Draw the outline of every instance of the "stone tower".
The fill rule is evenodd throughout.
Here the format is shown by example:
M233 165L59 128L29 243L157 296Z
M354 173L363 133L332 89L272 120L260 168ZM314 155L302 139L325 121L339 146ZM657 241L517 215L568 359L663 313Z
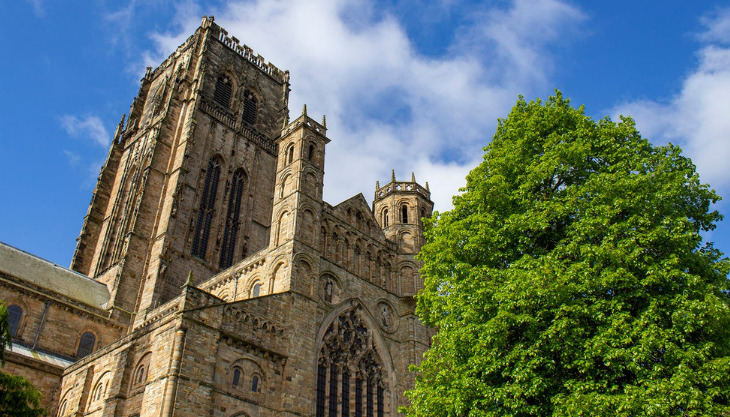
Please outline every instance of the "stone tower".
M427 182L425 187L417 184L413 173L410 181L397 181L393 170L390 182L382 187L377 182L373 205L373 213L388 240L396 242L399 248L399 256L402 262L408 262L418 266L414 258L424 243L422 218L431 216L433 209L433 203L430 199L430 193ZM417 278L417 267L406 265L399 269L398 289L400 294L406 296L413 296L421 287L420 282Z
M141 313L177 295L190 270L199 283L250 254L267 247L277 160L276 138L288 114L289 74L276 68L214 23L212 18L205 18L201 27L154 71L148 68L125 125L123 118L116 131L111 149L102 170L79 237L71 268L105 283L110 288L113 305L119 314Z
M432 215L429 187L394 178L384 187L377 186L372 208L361 193L333 206L322 200L327 127L309 117L306 108L290 123L287 107L290 77L221 29L210 17L159 68L147 70L127 121L120 122L85 218L70 271L0 244L0 298L8 302L16 351L9 352L9 363L43 389L51 416L197 417L397 416L398 407L408 404L403 392L415 386L409 366L419 363L434 334L416 318L414 294L422 287L416 254L424 242L421 218Z
M316 259L319 248L319 232L322 215L322 200L325 154L325 145L331 141L326 136L326 127L310 118L307 114L305 105L302 115L284 127L280 136L276 141L278 149L278 158L273 206L272 224L270 242L272 253L280 254L287 261L280 264L301 265L293 258L303 258ZM313 295L314 283L308 277L316 273L317 263L307 262L307 272L297 274L297 270L279 271L276 265L275 279L270 292L296 291L307 296Z
M421 218L432 216L433 203L430 199L430 191L426 182L426 187L417 184L413 173L410 181L397 181L393 170L390 182L381 188L377 182L373 206L373 212L377 219L387 238L399 243L403 252L410 254L417 254L423 244L422 223Z

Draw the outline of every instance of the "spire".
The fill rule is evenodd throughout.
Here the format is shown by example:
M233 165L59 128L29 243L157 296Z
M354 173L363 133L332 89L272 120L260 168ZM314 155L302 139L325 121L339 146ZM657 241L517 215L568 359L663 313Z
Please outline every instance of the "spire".
M429 183L427 182L425 182L425 186L426 190L430 192L429 185Z
M411 182L415 183L416 181L414 172L412 172L411 178Z
M307 116L307 106L305 103L303 107L302 114L303 116Z
M394 170L392 170L391 182L396 182L396 178L395 175Z
M379 181L376 181L376 188L375 186L376 192L380 187Z
M283 124L282 129L286 127L287 125L288 127L289 122L290 122L288 114L284 117L284 120Z
M193 286L194 277L192 269L191 269L188 276L186 283L182 287Z
M323 115L322 121L322 125L326 130L326 117L327 116Z

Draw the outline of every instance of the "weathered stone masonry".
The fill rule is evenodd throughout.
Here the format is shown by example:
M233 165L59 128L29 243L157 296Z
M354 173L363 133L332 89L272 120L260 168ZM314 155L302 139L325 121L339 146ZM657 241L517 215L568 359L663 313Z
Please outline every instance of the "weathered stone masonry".
M415 383L408 365L419 362L432 334L416 319L413 296L422 286L415 257L423 242L422 218L431 215L430 191L412 179L377 185L371 208L361 193L335 206L322 201L327 127L304 112L290 121L288 107L289 73L276 68L206 17L196 32L156 69L148 68L128 115L120 122L85 217L70 271L0 244L0 295L14 310L16 348L9 352L7 369L28 376L44 393L44 403L56 416L219 416L394 416L405 401L403 392Z

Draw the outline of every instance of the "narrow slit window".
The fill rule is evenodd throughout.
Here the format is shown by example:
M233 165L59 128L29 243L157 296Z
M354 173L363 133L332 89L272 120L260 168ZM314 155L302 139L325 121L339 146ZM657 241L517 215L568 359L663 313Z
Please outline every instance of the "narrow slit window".
M233 372L232 386L236 387L238 386L240 382L241 372L240 368L236 367Z
M408 207L407 205L403 205L401 209L402 213L402 223L407 224L408 222Z

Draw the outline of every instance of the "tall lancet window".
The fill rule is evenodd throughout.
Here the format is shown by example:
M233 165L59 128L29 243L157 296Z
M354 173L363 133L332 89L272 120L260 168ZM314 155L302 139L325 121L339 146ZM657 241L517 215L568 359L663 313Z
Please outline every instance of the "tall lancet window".
M231 183L230 196L228 204L220 255L219 264L219 268L227 268L233 264L236 240L239 229L239 219L241 204L245 183L245 174L241 168L235 172Z
M206 255L211 226L213 218L217 192L221 169L221 165L220 160L216 157L212 157L209 162L204 184L193 240L192 255L205 260Z
M373 343L372 333L362 319L360 306L356 306L340 314L327 329L323 338L319 354L317 371L315 413L316 417L353 416L376 416L381 417L387 414L388 405L387 396L387 387L382 360Z

